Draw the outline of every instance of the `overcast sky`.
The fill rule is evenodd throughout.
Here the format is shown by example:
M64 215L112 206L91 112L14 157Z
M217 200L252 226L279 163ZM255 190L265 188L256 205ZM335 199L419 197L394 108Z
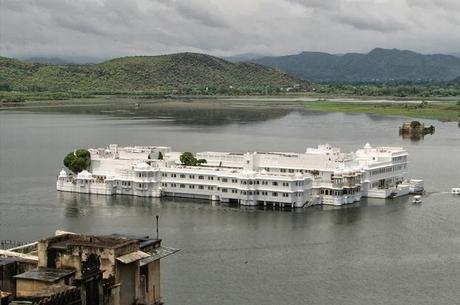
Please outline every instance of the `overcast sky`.
M200 52L223 56L244 53L279 54L291 54L306 50L339 53L354 51L366 52L376 47L409 49L425 53L445 53L460 52L460 0L0 0L0 54L4 56L74 56L111 57L130 55L150 55L188 51Z

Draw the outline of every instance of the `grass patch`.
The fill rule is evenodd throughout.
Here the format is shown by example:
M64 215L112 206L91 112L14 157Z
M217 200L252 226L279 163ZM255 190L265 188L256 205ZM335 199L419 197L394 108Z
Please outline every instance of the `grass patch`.
M0 104L20 104L29 101L43 101L62 100L66 100L76 98L90 98L94 96L92 93L86 92L28 92L6 91L0 91Z
M319 101L317 102L306 103L306 109L315 111L330 112L363 113L369 113L381 115L398 116L403 116L417 118L433 119L443 121L456 121L459 119L460 111L460 105L455 102L443 102L429 103L425 102L419 103L374 103L352 102L327 102Z

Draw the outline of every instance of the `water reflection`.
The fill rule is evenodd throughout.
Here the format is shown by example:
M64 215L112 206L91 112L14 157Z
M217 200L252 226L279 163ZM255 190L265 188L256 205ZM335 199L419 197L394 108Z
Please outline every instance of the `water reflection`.
M64 208L65 217L70 219L69 225L73 226L71 219L76 219L77 223L90 219L99 221L107 224L102 218L121 217L130 217L134 219L151 218L155 215L161 215L172 220L175 224L181 217L190 218L186 223L192 223L197 216L197 221L219 226L225 225L225 220L228 216L237 213L241 219L233 219L232 222L238 222L242 221L245 226L249 224L252 228L265 227L267 218L271 219L273 226L289 224L293 229L305 228L318 222L322 224L348 225L358 223L364 218L378 210L384 207L385 213L392 213L407 208L409 198L396 198L392 200L369 199L363 198L361 202L343 206L316 206L303 209L297 209L262 206L251 207L234 204L222 203L196 199L180 198L149 198L126 196L107 196L67 193L58 193L57 198ZM264 218L264 223L259 222Z
M298 103L286 103L282 104L276 103L265 103L259 102L248 105L243 102L202 101L198 100L141 100L137 102L139 106L135 108L133 100L127 99L105 100L98 103L97 99L83 106L78 104L60 105L52 105L37 107L26 107L28 111L82 114L100 114L116 118L121 118L133 120L143 120L142 125L147 120L160 120L164 123L169 121L175 124L202 125L223 125L231 123L241 123L263 121L280 118L286 115L295 108L302 109L302 104Z
M92 214L92 211L99 209L106 209L112 211L116 211L117 209L126 210L132 209L138 211L139 213L143 213L157 209L161 209L163 205L162 201L158 198L148 198L132 196L108 196L94 195L75 193L57 192L57 200L62 203L65 208L65 216L72 218L84 217Z
M119 210L126 211L130 210L140 215L147 213L168 209L207 210L232 211L240 211L245 213L258 212L287 213L304 213L309 209L297 209L262 206L243 206L232 203L223 203L197 199L163 197L165 198L148 198L124 195L106 196L61 192L57 192L57 199L65 208L65 216L70 218L87 217L95 210L107 209L111 213ZM337 209L344 209L352 207L351 206L335 207Z
M421 133L402 133L400 130L399 135L400 135L402 139L407 140L414 141L412 142L417 142L422 140L425 138L425 134ZM430 134L430 135L434 134L434 132L428 134Z

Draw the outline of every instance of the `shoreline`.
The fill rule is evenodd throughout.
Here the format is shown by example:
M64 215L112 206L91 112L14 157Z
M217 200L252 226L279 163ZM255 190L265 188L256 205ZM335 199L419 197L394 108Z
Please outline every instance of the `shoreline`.
M325 112L359 113L365 113L386 116L400 116L412 118L437 120L443 122L460 122L460 106L459 102L419 102L421 103L414 102L402 101L400 102L383 102L379 103L365 102L326 102L310 103L306 104L306 109L314 111Z
M123 105L136 104L145 105L168 104L180 107L194 103L198 107L202 106L225 107L243 107L248 106L302 109L321 112L366 113L387 116L401 116L410 118L429 119L445 122L459 122L460 116L460 103L454 99L434 99L425 100L418 98L404 99L376 97L371 98L334 96L329 98L309 95L252 96L175 96L159 98L144 98L127 96L125 97L108 95L95 97L75 98L60 100L29 100L13 103L0 103L0 111L17 110L32 110L59 107L90 107L108 105Z

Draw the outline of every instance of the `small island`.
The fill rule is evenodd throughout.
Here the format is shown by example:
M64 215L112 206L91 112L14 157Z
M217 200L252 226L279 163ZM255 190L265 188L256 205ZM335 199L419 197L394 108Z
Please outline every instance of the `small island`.
M399 129L399 133L403 138L420 139L424 137L425 135L430 134L434 134L436 128L432 125L428 126L424 126L426 125L417 121L410 121L412 122L407 122L402 125Z

